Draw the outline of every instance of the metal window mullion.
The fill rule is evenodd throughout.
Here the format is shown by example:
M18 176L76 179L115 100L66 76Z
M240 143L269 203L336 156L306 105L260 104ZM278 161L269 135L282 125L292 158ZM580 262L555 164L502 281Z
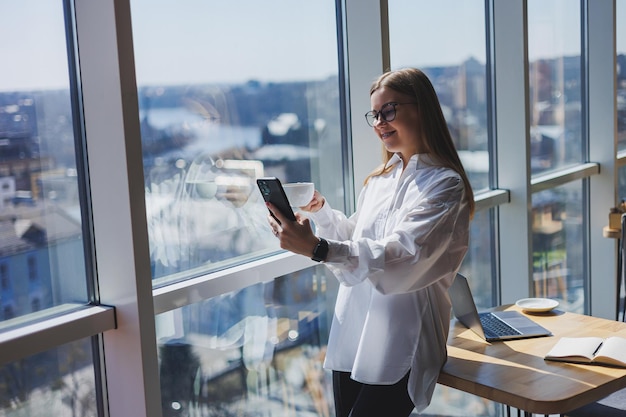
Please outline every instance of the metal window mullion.
M530 280L532 264L530 214L528 209L531 203L529 137L527 25L526 7L528 3L524 1L508 2L493 1L493 70L495 95L496 157L499 167L497 171L497 184L499 188L506 189L510 191L510 204L505 204L499 207L498 233L500 237L498 245L499 253L501 285L500 290L500 303L509 303L530 294Z
M129 0L75 0L76 25L82 88L88 162L90 178L97 276L101 303L116 307L117 328L102 335L106 379L103 383L107 390L108 412L111 417L161 417L160 389L148 237L146 219L141 143Z
M335 0L336 10L337 40L338 59L339 89L340 125L341 135L342 171L344 193L343 202L346 213L353 213L356 206L356 200L354 197L354 188L355 184L353 179L352 140L351 121L352 117L349 105L350 100L349 81L349 69L346 37L347 29L345 7L345 0ZM324 177L320 176L320 189L324 188ZM320 162L325 161L323 158Z
M63 0L68 61L72 124L74 136L74 145L76 157L76 168L79 173L77 177L79 191L82 237L85 263L85 274L87 282L88 298L91 303L99 303L99 297L95 273L95 260L93 236L93 229L88 174L83 112L82 111L82 93L80 79L80 70L76 34L76 30L73 0Z
M381 8L386 7L386 1L376 0L345 0L346 25L345 40L347 56L347 71L349 106L351 117L351 153L354 171L352 177L355 184L354 191L357 196L362 188L363 181L372 169L381 163L381 153L380 142L372 139L374 134L365 121L363 115L370 110L370 103L369 90L372 82L385 70L385 50L383 30L382 25L388 25L383 20L383 14Z
M615 36L616 12L614 0L583 0L586 16L587 50L585 51L588 82L588 123L589 159L600 163L602 167L599 175L590 176L589 219L590 257L590 313L595 316L615 319L615 304L605 300L615 300L617 268L617 240L604 237L602 231L608 224L609 209L615 205L617 198L617 187L618 169L620 165L617 160L616 89L616 40Z

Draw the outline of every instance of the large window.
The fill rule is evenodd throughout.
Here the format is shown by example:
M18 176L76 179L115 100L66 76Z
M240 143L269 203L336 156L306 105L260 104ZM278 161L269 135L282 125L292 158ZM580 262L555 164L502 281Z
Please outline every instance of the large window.
M582 162L585 155L583 146L582 77L580 4L559 0L528 2L529 108L530 122L530 149L531 171L534 176ZM535 193L532 197L533 267L531 289L536 296L560 299L562 308L584 313L585 281L582 231L584 222L583 209L583 187L578 183L559 187Z
M33 312L32 305L45 309L71 303L86 303L88 299L82 233L82 224L76 153L76 117L72 111L65 26L62 3L37 2L37 7L24 7L18 4L4 5L0 20L1 47L4 62L10 62L11 71L3 71L0 80L0 228L2 235L0 242L0 264L2 264L1 307L0 321L21 317ZM24 31L23 27L37 27L38 31Z
M276 176L283 182L313 181L335 207L344 208L343 184L335 5L333 1L302 3L279 0L270 2L159 2L132 0L132 10L146 190L146 199L153 274L155 285L244 262L278 250L277 243L266 222L267 211L255 182L259 176Z
M616 21L616 39L617 79L617 121L618 143L618 151L626 150L626 0L617 0L616 5L617 18ZM619 184L618 195L619 201L626 200L626 168L623 164L618 172Z
M91 342L86 338L50 350L33 355L0 367L0 415L10 417L27 416L31 417L62 416L97 416L99 405L94 368L94 360Z
M87 304L91 299L88 289L85 262L85 241L83 233L85 207L79 197L83 175L78 162L82 161L81 147L80 120L72 109L77 97L75 85L71 84L68 48L63 2L33 1L27 6L22 3L4 3L0 15L0 50L4 60L0 84L0 331L7 331ZM37 416L54 415L93 415L96 411L94 370L89 338L7 363L0 362L0 414Z
M156 287L243 264L280 251L267 223L267 210L254 180L264 176L277 176L283 183L313 181L334 208L344 209L344 182L335 1L296 3L284 0L231 2L159 2L131 0L142 141L148 227L153 282ZM304 415L328 415L332 407L325 373L321 366L332 305L325 302L327 287L323 271L317 267L278 277L268 276L263 282L223 294L217 292L209 299L157 315L157 327L164 416L195 410L203 415L250 413L259 407L275 415L285 409L296 409Z
M620 151L626 148L626 0L616 0L616 42L617 64L617 109L618 119L617 123L618 137L618 144ZM622 192L619 197L626 198L626 193Z
M435 88L456 146L474 189L478 191L489 188L489 129L487 81L487 55L484 0L473 0L460 3L449 0L443 1L422 1L390 0L389 4L390 60L392 69L407 67L418 67L428 75Z
M585 313L585 299L586 275L584 271L583 240L583 188L581 182L574 182L569 184L533 194L532 201L533 264L532 289L534 296L550 298L558 300L562 309L579 313Z
M583 160L582 134L582 121L581 30L580 3L563 0L530 0L528 4L529 107L531 147L531 169L534 174L557 169L567 165L578 163Z
M482 0L459 3L452 1L419 1L393 0L389 2L389 28L390 60L392 69L407 67L418 67L428 75L435 88L455 144L476 194L489 188L490 184L489 144L490 120L488 105L487 42L485 24L485 6ZM491 211L486 210L475 217L471 231L471 245L461 271L468 276L482 305L491 306L497 301L493 290L492 243ZM433 38L433 32L440 35ZM464 36L457 36L460 31Z
M322 368L337 285L336 279L323 267L316 267L221 295L157 316L162 398L164 416L194 415L209 416L254 415L255 410L263 410L266 416L281 416L288 410L299 416L334 416L334 407L329 373Z

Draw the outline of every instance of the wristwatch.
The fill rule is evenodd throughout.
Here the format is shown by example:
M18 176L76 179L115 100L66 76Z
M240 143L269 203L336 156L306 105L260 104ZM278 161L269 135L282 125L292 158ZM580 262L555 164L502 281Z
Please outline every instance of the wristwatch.
M317 262L321 262L326 260L328 254L329 248L328 240L327 242L324 238L319 238L319 241L315 248L314 247L313 253L311 259Z

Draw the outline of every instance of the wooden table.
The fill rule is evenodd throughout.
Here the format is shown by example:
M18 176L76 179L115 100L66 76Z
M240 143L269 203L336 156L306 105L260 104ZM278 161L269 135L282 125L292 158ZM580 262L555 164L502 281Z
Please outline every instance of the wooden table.
M571 313L563 312L557 309L549 313L527 315L551 331L554 336L503 342L487 343L455 320L452 321L448 341L448 360L439 376L438 383L531 413L544 414L558 414L567 412L605 397L614 392L626 387L626 369L594 365L584 365L543 360L544 356L562 336L576 337L589 336L607 337L613 335L626 337L626 323ZM519 310L515 305L497 308L501 310L510 309Z

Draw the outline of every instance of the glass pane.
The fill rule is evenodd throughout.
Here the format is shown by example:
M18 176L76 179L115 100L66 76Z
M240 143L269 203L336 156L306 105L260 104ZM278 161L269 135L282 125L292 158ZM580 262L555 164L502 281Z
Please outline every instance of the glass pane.
M584 265L585 253L583 230L583 190L581 181L533 194L532 199L533 263L533 296L555 299L560 302L559 309L585 314L585 296L586 278Z
M626 202L626 166L623 166L618 168L618 193L619 201L622 202Z
M622 150L626 149L626 0L616 0L616 41L617 63L617 105L618 119L617 123L618 135L618 149ZM621 193L620 197L625 198L626 194Z
M153 271L155 285L244 262L280 250L266 220L267 211L255 182L256 177L276 176L283 182L313 181L335 208L343 209L343 187L335 3L331 0L317 2L267 1L199 1L156 2L145 0L131 0L146 187L146 200Z
M485 309L490 308L496 305L498 301L493 283L495 276L493 272L495 263L493 252L494 245L492 232L493 228L493 219L496 209L477 211L471 224L469 248L459 272L467 277L478 309Z
M581 104L582 90L581 65L581 31L580 2L565 0L528 0L528 18L529 91L531 151L531 169L534 175L581 162L583 157Z
M98 415L94 366L90 339L84 339L4 365L0 367L0 415L8 417L42 417L57 416L61 417L90 416Z
M390 57L392 69L407 67L418 67L428 75L436 90L457 149L475 191L489 188L489 147L486 70L485 5L484 0L475 0L459 2L452 0L421 1L409 0L389 0L389 21Z
M0 53L5 63L0 80L0 321L21 317L37 311L70 303L87 302L87 292L75 147L74 118L71 105L67 48L62 2L37 1L4 3L0 15Z
M219 416L258 415L258 410L263 410L262 416L277 417L286 415L311 416L333 416L334 410L330 373L322 369L331 317L337 280L323 267L315 267L303 271L216 297L157 316L157 335L159 351L163 417L171 417L185 415Z

